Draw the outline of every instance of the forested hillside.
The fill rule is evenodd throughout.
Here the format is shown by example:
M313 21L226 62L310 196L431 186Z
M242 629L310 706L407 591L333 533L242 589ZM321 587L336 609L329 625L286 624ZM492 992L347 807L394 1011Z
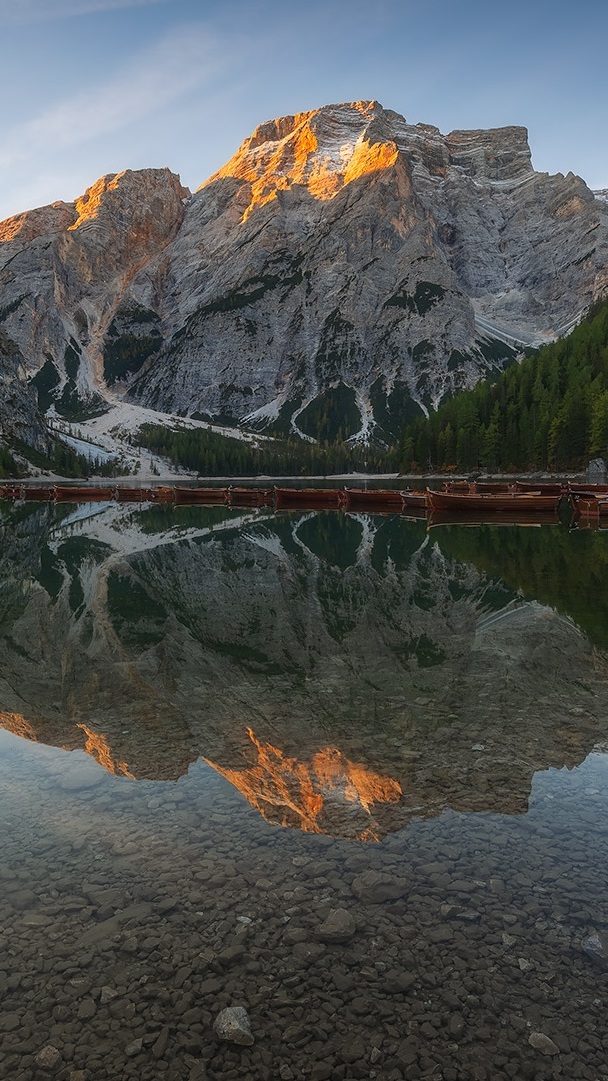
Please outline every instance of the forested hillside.
M397 470L395 451L380 447L357 446L353 450L346 442L314 443L297 439L267 440L257 447L238 439L226 437L207 429L183 430L171 430L157 425L147 424L141 427L138 438L140 444L167 458L174 464L196 472L201 476L311 475L333 474L355 470L377 472Z
M568 337L544 347L518 364L513 365L493 382L484 380L471 391L458 394L427 419L422 418L407 427L402 440L399 461L401 470L456 469L463 470L480 468L489 471L564 470L578 469L595 456L608 454L608 303L596 307Z

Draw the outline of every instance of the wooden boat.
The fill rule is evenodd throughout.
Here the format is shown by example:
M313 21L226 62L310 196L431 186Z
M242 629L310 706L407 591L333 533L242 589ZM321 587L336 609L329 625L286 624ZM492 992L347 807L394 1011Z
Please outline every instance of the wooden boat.
M173 490L175 503L179 505L209 505L226 504L228 501L228 488L187 488L175 487Z
M516 480L512 486L515 491L520 493L535 492L539 492L543 495L552 495L550 494L561 495L566 494L569 487L561 482L529 482Z
M344 492L345 505L349 509L359 508L364 509L391 508L396 511L401 509L403 504L401 494L398 490L376 489L359 489L345 487Z
M608 485L598 484L587 484L583 483L579 484L573 483L569 483L568 488L568 493L571 495L587 497L608 494Z
M500 514L527 511L535 513L556 512L562 494L548 494L537 491L497 493L483 493L439 492L427 488L427 504L432 511Z
M155 501L161 503L170 503L174 502L175 496L174 490L172 487L164 486L154 487Z
M464 481L452 482L448 481L443 483L441 491L449 491L463 492L498 493L507 492L515 490L514 483L510 482L476 481Z
M420 508L426 508L427 504L427 495L426 491L416 490L408 490L403 490L399 493L402 500L402 509L415 507Z
M115 499L115 490L110 487L79 486L75 485L69 486L59 486L55 485L53 489L53 497L56 502L86 502L109 501Z
M0 486L0 498L14 500L22 498L23 487L18 484L9 484Z
M479 492L483 494L499 493L508 492L513 490L513 485L508 482L502 482L476 481L471 484L471 490Z
M51 485L40 486L24 485L22 491L22 496L25 500L42 501L50 501L54 495L54 487Z
M115 488L116 498L119 503L155 503L156 501L154 494L155 488L126 488Z
M271 489L265 488L241 487L234 487L230 486L228 489L228 501L232 504L238 506L263 506L272 504L273 500L273 493Z
M587 518L600 518L608 515L608 493L604 494L593 495L588 493L584 496L571 493L570 499L575 515Z
M339 489L317 488L280 488L275 485L274 490L275 501L277 508L283 508L296 506L318 508L322 507L339 508L345 504L345 496L343 491Z

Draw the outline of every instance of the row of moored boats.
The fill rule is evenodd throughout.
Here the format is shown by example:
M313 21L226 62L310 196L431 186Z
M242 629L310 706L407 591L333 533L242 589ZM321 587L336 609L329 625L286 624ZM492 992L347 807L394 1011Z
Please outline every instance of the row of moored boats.
M608 515L608 485L560 483L454 481L444 483L440 490L422 489L315 488L234 486L218 487L149 486L37 485L9 483L0 486L0 499L50 501L59 503L100 502L105 501L158 503L180 505L268 506L283 509L294 507L381 511L392 513L408 512L485 515L508 514L541 515L556 512L561 501L568 498L576 516L599 518Z

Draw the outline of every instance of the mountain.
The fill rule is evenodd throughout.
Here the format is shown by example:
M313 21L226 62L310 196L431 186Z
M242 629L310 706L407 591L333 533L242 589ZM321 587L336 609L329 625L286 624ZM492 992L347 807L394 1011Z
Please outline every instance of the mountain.
M441 134L435 126L408 124L402 116L370 101L335 105L262 124L229 161L192 196L169 169L129 171L102 178L74 203L59 203L0 222L0 330L23 357L27 377L43 409L79 417L123 396L143 406L243 426L316 438L393 436L406 420L510 361L523 347L554 339L573 326L594 301L608 293L608 203L572 174L551 176L533 171L526 130L520 127Z

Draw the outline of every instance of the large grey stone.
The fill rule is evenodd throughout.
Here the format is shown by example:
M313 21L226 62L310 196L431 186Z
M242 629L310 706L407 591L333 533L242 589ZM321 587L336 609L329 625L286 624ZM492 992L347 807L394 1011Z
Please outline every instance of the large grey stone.
M216 1034L223 1040L240 1045L249 1046L255 1042L252 1034L247 1010L243 1007L227 1007L220 1012L215 1019L213 1027Z
M369 870L359 875L353 880L352 889L356 897L365 902L380 903L401 898L407 890L409 884L403 879L384 872Z
M341 908L336 909L332 909L318 929L318 937L323 941L330 943L343 943L349 941L356 933L357 928L355 920L352 914L348 910Z

